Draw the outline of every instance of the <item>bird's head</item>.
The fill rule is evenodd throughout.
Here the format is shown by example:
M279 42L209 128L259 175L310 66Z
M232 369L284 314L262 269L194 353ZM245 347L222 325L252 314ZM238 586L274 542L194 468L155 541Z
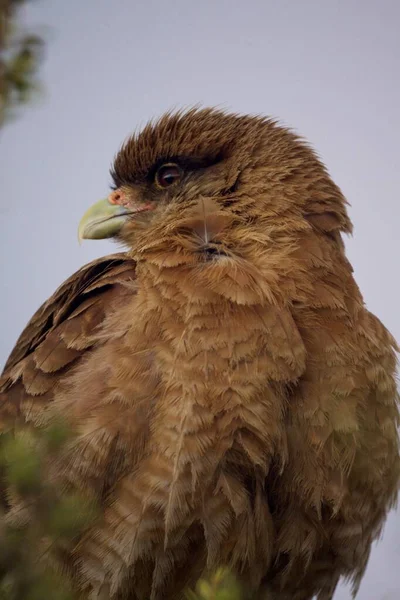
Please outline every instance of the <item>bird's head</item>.
M114 185L108 197L92 206L83 217L79 226L79 238L99 239L112 237L125 244L136 261L171 269L178 268L195 277L199 287L227 290L236 301L257 302L260 295L271 294L272 287L278 289L283 277L287 280L289 273L295 269L292 255L305 231L316 229L333 237L351 229L343 197L312 150L294 134L267 118L229 114L212 109L192 110L165 115L157 122L148 124L141 133L128 139L116 156L111 173Z

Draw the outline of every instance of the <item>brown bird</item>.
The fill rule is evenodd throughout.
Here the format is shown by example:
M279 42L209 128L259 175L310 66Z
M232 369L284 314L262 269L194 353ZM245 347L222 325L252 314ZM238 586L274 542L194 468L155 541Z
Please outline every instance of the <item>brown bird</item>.
M197 109L164 116L127 141L117 155L112 170L114 192L88 210L79 227L80 238L116 237L128 251L94 261L67 280L31 319L8 360L2 380L4 422L15 419L37 425L59 412L73 424L78 434L65 459L62 477L79 489L93 491L102 507L102 519L82 536L71 554L77 586L87 597L137 600L181 598L184 588L216 565L228 565L259 598L302 600L331 598L340 577L351 578L356 588L365 569L370 550L397 495L400 470L394 340L379 320L366 309L346 256L341 234L352 232L344 197L308 144L270 119Z

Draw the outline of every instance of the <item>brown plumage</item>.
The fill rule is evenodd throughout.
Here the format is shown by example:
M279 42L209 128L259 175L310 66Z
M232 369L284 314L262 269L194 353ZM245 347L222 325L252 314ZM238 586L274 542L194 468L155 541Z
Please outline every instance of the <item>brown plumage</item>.
M95 261L68 279L31 320L9 358L2 381L4 424L16 419L37 424L60 412L77 428L78 436L66 459L63 476L74 486L94 491L102 507L104 519L81 538L72 555L77 586L91 598L150 600L179 598L183 588L208 569L228 564L259 597L300 600L331 598L340 576L351 577L356 587L365 569L370 549L397 494L400 466L396 425L395 342L381 322L366 309L347 260L341 235L352 231L344 198L313 151L291 132L264 118L230 115L209 109L167 115L127 141L116 157L112 173L116 189L105 202L86 215L80 229L82 237L116 236L129 250Z

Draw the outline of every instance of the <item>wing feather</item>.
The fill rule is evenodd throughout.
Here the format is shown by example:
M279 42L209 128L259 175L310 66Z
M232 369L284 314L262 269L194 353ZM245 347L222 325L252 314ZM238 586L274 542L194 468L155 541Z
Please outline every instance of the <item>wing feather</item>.
M6 363L0 382L0 413L2 420L19 415L22 404L27 402L33 404L29 414L36 415L52 400L63 379L95 344L101 343L94 335L98 327L111 312L115 311L127 295L132 295L133 291L132 283L135 279L135 262L124 253L117 253L91 262L82 268L65 281L34 315L20 336Z

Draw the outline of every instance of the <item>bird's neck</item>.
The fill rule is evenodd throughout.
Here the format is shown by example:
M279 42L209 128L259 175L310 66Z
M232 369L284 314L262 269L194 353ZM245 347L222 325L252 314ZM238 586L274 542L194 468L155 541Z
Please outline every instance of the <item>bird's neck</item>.
M297 379L304 363L303 347L292 324L290 312L270 304L239 304L197 287L189 271L143 267L138 271L138 292L136 297L134 315L141 314L141 320L135 324L132 338L142 339L152 353L152 364L157 373L158 386L157 416L154 430L162 432L157 441L162 452L171 453L183 439L191 440L200 453L199 444L213 444L215 459L237 442L239 430L241 443L250 447L255 462L266 467L266 457L271 455L280 435L285 401L285 385ZM206 439L202 440L202 430L207 431Z

